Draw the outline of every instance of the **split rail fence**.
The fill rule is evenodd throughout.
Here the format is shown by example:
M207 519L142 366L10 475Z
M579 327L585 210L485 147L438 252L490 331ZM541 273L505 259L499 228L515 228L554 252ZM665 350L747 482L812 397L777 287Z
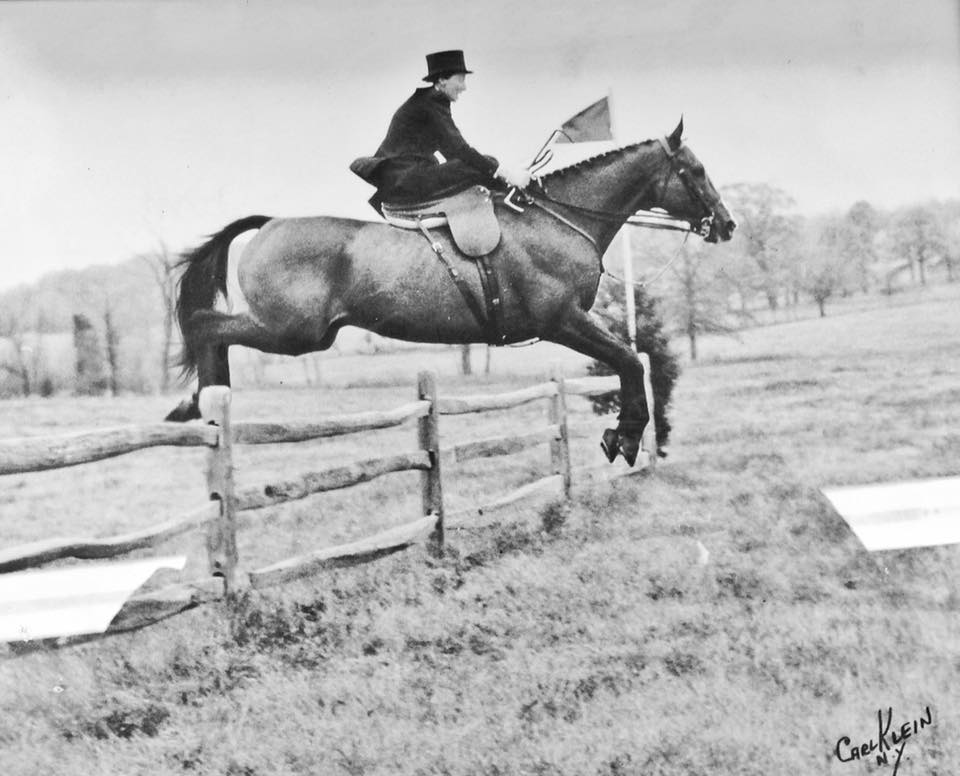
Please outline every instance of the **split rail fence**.
M434 374L425 371L419 375L416 400L391 410L339 415L308 422L231 422L229 387L209 387L201 393L202 426L159 423L64 435L0 441L0 475L21 474L84 464L156 446L208 447L206 476L210 502L143 530L102 538L53 538L0 551L0 573L33 569L64 558L105 559L152 547L197 529L204 529L209 576L130 597L110 625L106 633L135 629L249 586L259 589L333 569L373 561L417 544L426 544L434 553L442 551L446 532L506 519L510 510L535 498L570 498L574 474L570 458L567 395L597 396L619 388L616 376L566 379L557 368L549 381L507 393L438 398ZM413 520L355 542L321 549L242 573L236 539L238 513L368 482L391 472L421 471L421 516ZM400 426L416 420L417 449L309 472L292 479L263 486L238 487L233 476L233 446L299 442ZM551 473L491 502L455 512L444 513L442 465L516 453L540 445L549 446ZM441 446L440 416L508 409L543 400L549 401L547 424L523 433ZM635 469L621 471L617 477L653 465L656 457L654 424L651 419ZM644 353L645 390L652 417L653 401L649 360ZM575 472L590 479L607 465Z

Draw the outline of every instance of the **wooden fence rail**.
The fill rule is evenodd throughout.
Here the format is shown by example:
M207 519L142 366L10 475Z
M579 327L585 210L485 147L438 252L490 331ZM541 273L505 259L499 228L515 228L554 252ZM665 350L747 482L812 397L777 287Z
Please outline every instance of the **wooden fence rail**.
M492 457L513 454L544 443L559 441L561 437L561 431L559 425L553 424L539 429L509 437L495 437L459 444L443 451L443 458L453 463L460 463L479 458Z
M357 461L320 471L307 472L293 479L245 488L237 492L236 507L237 511L257 509L307 497L318 493L341 489L369 481L388 473L412 470L429 470L432 464L428 451L416 451L362 461Z
M564 380L564 384L565 390L568 395L576 395L588 397L597 396L619 390L619 382L617 376L593 376L587 377L570 379L570 378Z
M229 387L205 388L200 402L205 424L184 426L158 424L59 436L0 441L0 474L23 473L76 465L160 445L208 447L207 476L209 503L144 530L103 538L54 538L0 551L0 572L28 569L63 558L113 558L132 551L152 547L194 529L205 528L210 577L131 597L107 632L131 629L247 586L261 588L312 575L320 571L373 561L423 542L435 553L442 551L446 528L461 529L507 519L511 512L535 499L543 501L570 497L573 475L570 458L567 401L569 395L592 397L620 388L616 376L565 379L556 368L548 382L500 394L438 398L434 375L420 373L415 401L391 410L346 414L309 422L231 422ZM421 471L421 517L355 542L314 550L240 575L237 551L237 513L360 484L398 471ZM233 473L233 445L292 443L398 426L416 420L418 450L340 465L257 486L235 487ZM518 453L541 444L550 447L550 473L488 503L444 515L441 466ZM539 400L548 400L548 424L519 434L468 441L441 448L439 417L514 408ZM650 430L643 445L648 457L638 459L637 468L653 464L655 431ZM652 415L652 389L647 378L645 388Z
M435 530L436 520L432 514L355 542L323 549L287 559L249 573L251 585L255 588L261 588L309 576L325 569L346 567L372 561L422 542L426 541Z
M216 502L210 502L183 515L142 530L105 538L79 538L63 537L44 540L0 551L0 573L15 571L36 567L62 558L93 559L103 559L117 557L133 551L157 546L166 541L206 525L218 519L220 515L220 505Z
M441 415L455 415L513 408L524 404L555 395L557 388L554 383L548 382L511 392L492 395L480 395L451 398L445 397L438 399L439 411Z
M216 446L218 437L217 429L194 425L187 426L159 423L154 424L50 436L0 440L0 475L26 473L67 467L96 461L125 454L136 450L158 446Z
M564 494L564 480L561 474L546 476L524 485L508 494L481 505L457 511L449 515L446 522L448 528L462 529L484 527L495 522L504 522L521 506L529 510L531 500L538 499L544 502L562 498Z
M387 411L377 412L373 411L332 417L316 422L242 422L233 425L233 441L237 444L266 444L298 442L371 430L383 429L401 425L411 419L426 416L430 411L430 402L422 400Z

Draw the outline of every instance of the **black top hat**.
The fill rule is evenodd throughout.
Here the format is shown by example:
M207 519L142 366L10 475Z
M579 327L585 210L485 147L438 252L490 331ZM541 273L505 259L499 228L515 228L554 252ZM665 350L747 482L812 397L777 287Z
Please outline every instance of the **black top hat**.
M462 50L448 50L425 55L428 69L428 75L422 79L426 81L434 81L439 78L459 73L469 74L473 72L466 69Z

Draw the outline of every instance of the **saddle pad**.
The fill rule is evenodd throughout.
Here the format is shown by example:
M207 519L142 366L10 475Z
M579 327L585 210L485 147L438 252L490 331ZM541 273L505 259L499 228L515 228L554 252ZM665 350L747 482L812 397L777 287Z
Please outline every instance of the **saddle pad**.
M447 218L441 214L437 214L430 216L421 216L419 224L416 216L411 216L407 214L398 214L388 211L386 207L383 207L383 215L388 224L400 228L412 230L419 230L421 222L424 227L429 229L447 225Z

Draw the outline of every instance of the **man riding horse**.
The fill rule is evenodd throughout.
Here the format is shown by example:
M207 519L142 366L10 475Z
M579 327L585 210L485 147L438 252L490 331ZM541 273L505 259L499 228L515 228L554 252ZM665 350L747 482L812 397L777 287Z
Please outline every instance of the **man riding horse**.
M447 50L426 55L428 72L424 79L430 86L417 89L394 114L383 142L372 157L362 157L353 162L350 169L379 190L369 201L379 213L383 202L407 205L452 194L474 185L490 186L498 179L512 187L523 189L530 183L530 174L524 169L511 169L500 164L494 157L482 154L466 142L453 120L451 106L466 88L466 75L472 72L466 68L462 50Z

